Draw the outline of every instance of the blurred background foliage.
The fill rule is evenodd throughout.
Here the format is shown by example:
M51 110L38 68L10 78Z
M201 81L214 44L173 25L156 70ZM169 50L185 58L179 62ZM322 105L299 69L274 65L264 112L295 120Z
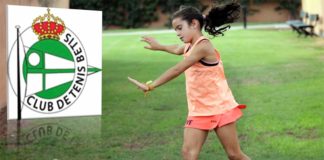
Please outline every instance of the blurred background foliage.
M132 1L134 0L70 0L70 8L80 9L97 10L103 10L103 27L116 26L124 28L136 28L143 27L147 24L155 21L159 19L157 9L159 8L163 14L171 15L175 11L182 5L191 5L196 7L202 10L202 11L209 7L208 5L201 3L203 1L201 0L140 0ZM301 0L238 0L242 5L247 6L248 11L252 14L258 11L249 7L252 3L256 4L260 4L265 3L271 1L279 2L276 10L288 10L293 17L297 17L299 13L299 9L301 4ZM231 2L236 0L210 0L211 4L215 4L218 5ZM170 22L165 25L169 26Z

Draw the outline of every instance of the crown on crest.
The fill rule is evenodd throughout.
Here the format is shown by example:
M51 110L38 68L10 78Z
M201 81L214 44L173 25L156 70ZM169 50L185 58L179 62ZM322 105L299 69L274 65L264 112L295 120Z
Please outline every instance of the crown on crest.
M42 16L38 16L38 17L34 19L32 26L34 33L38 35L38 39L40 40L47 39L54 39L59 40L59 35L63 34L63 33L65 30L65 26L63 21L58 17L54 17L54 15L50 13L50 9L48 7L47 12L47 13Z

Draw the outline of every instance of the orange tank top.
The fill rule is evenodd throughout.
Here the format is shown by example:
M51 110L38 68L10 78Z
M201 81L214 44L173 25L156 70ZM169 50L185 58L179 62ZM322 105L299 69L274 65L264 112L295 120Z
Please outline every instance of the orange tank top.
M207 116L221 114L238 106L238 104L235 100L229 87L227 81L225 77L223 66L220 56L219 52L215 48L215 54L218 60L218 64L214 66L209 66L203 65L200 61L196 63L190 67L185 71L186 83L186 89L188 108L189 112L189 116ZM202 36L189 48L190 44L186 44L184 52L184 58L188 57L193 49L197 44L203 40L209 40Z

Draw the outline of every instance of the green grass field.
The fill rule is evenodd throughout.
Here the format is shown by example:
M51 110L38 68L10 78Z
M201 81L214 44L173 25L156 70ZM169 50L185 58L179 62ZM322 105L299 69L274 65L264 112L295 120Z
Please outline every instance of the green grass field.
M237 123L242 150L254 160L319 160L324 158L324 107L324 40L320 38L297 38L296 34L289 30L234 30L228 32L222 37L212 39L214 46L220 51L223 61L227 78L231 88L238 102L247 104L248 108L244 110L244 115ZM92 125L80 126L85 131L74 135L78 141L73 143L68 143L64 141L55 141L51 138L46 138L35 143L17 148L1 145L0 154L9 159L15 159L19 157L23 159L100 159L127 160L168 160L181 159L181 150L183 134L183 127L187 113L184 79L183 75L152 92L146 97L131 84L127 80L127 75L144 82L149 80L153 80L171 66L182 60L182 56L176 56L160 52L155 52L144 49L139 35L122 36L103 36L103 114L101 118L101 129L100 136L90 136L85 132L92 129ZM199 158L203 160L223 160L227 158L215 134L211 131ZM152 35L165 44L181 43L174 33Z
M216 38L212 40L215 46L221 53L225 67L226 75L234 94L239 102L248 104L248 108L244 111L245 115L238 123L238 129L243 150L254 159L321 159L324 155L322 151L324 144L323 108L324 104L322 99L324 91L324 53L323 40L311 38L297 38L295 33L288 31L265 30L243 31L229 31L225 37ZM111 134L117 134L119 146L113 147L111 154L115 157L129 159L152 159L149 157L157 157L154 159L179 159L182 140L182 131L187 112L184 85L184 77L182 76L153 92L150 96L146 98L130 84L126 83L126 77L129 75L144 81L156 78L161 73L183 58L159 52L154 52L143 49L144 44L139 41L139 36L105 37L104 46L104 73L108 73L104 78L104 94L107 107L104 111L109 116L103 116L110 121L119 120L113 123L110 130L106 128ZM201 154L201 159L227 159L214 133L210 134ZM174 34L154 35L163 44L180 43Z

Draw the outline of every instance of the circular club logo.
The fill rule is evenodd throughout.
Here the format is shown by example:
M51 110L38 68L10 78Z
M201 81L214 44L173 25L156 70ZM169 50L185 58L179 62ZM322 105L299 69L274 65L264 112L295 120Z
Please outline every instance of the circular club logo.
M23 84L21 88L22 92L21 102L29 108L37 112L44 113L57 113L71 106L78 98L81 94L85 86L89 74L100 71L100 69L93 67L88 67L86 52L79 38L72 30L65 26L64 21L60 18L52 14L48 8L47 13L34 19L31 26L22 31L19 36L19 40L22 43L20 57L23 57L21 63L21 79L19 83ZM17 89L14 75L17 73L17 69L13 70L9 65L8 69L10 84L15 93L17 93ZM15 41L11 48L8 61L8 65L17 63L13 55L16 53L17 41Z

